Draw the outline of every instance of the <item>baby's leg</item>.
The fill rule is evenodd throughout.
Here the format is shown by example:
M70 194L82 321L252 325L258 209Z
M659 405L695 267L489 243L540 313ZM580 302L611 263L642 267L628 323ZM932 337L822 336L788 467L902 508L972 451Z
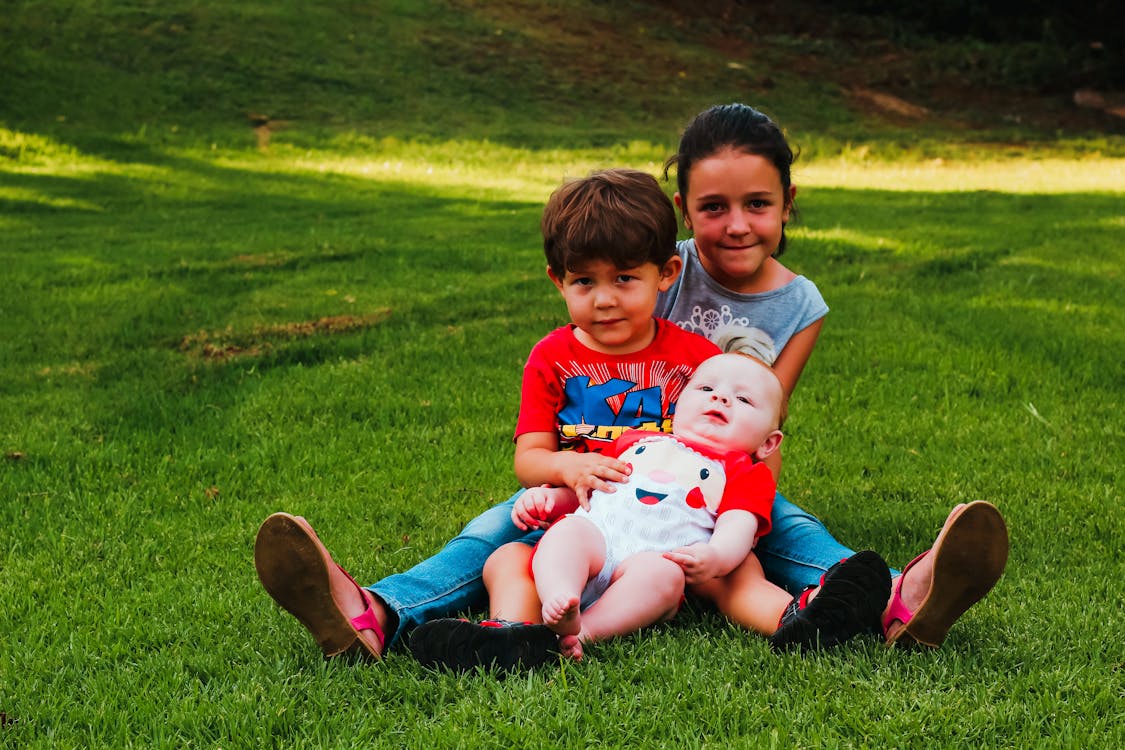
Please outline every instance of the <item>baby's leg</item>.
M581 642L601 640L633 632L645 626L671 618L677 612L683 596L685 581L682 569L677 564L663 558L660 552L644 552L629 556L618 568L605 593L582 614L581 627L576 639L564 638L560 640L560 650L566 655L581 659Z
M542 616L545 624L560 635L575 635L581 630L581 616L579 612L580 595L588 580L600 572L605 560L606 549L604 537L593 523L584 518L569 516L556 522L547 530L536 549L532 564L538 596L542 603Z
M483 570L483 580L488 593L490 619L521 623L541 623L541 604L530 572L531 546L520 542L512 542L501 547L488 558Z
M756 554L750 553L743 562L726 576L715 578L692 587L693 593L714 602L720 611L732 622L766 636L772 635L777 629L781 615L792 598L786 591L766 580L762 567Z

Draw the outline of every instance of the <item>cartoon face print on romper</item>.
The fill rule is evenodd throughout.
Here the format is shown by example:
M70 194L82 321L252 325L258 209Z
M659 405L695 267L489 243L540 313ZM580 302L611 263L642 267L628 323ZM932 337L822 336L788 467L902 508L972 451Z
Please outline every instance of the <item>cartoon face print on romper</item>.
M712 513L717 512L722 496L725 483L725 473L721 464L692 450L675 440L667 437L645 438L618 456L633 467L628 482L618 487L617 493L627 492L639 502L646 505L655 505L662 502L682 501L690 508L697 509L705 507Z

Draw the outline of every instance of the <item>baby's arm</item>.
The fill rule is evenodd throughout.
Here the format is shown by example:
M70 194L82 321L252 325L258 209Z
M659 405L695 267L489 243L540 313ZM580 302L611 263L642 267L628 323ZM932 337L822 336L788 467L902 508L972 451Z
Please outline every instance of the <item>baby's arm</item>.
M513 523L522 530L527 531L533 529L546 528L559 518L574 511L578 506L578 499L574 491L566 487L553 488L555 487L542 486L529 489L520 496L513 507L512 516Z
M689 584L701 583L716 577L724 576L744 561L753 547L758 527L758 517L746 510L735 509L724 512L718 517L710 542L690 545L664 554L664 557L680 565Z
M514 465L517 478L525 488L546 485L557 487L565 486L574 490L581 505L588 508L588 497L590 492L597 489L607 492L613 492L612 483L625 481L631 469L625 462L601 454L559 450L557 437L551 432L523 433L516 438L515 460Z

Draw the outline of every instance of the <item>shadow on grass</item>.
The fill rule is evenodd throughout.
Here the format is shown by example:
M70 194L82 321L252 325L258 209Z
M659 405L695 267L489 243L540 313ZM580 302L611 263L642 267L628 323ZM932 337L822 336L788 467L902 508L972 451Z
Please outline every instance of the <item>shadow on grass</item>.
M116 387L138 377L180 380L174 358L141 375L136 366L197 331L307 322L327 316L390 313L374 330L311 337L254 359L257 371L358 357L377 342L422 335L438 341L442 332L467 325L494 325L496 338L518 331L521 351L550 327L536 321L561 320L562 310L543 274L538 232L539 202L487 200L469 191L332 174L259 171L173 154L140 142L84 141L87 154L109 166L73 177L26 172L1 174L2 185L24 196L0 206L0 219L12 228L3 257L13 270L9 290L17 335L6 348L9 362L32 368L96 355L104 364L89 387ZM1006 354L1026 367L1077 373L1075 386L1121 387L1122 320L1116 301L1122 257L1120 196L1094 193L1041 195L816 189L804 200L798 230L846 229L845 239L796 237L783 261L818 283L834 311L829 328L877 314L884 329L935 331L965 360ZM75 328L89 344L77 346Z

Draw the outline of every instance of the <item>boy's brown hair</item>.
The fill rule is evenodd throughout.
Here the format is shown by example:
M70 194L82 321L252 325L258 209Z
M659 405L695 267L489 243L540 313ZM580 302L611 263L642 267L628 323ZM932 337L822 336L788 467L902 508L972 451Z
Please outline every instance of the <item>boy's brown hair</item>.
M603 260L623 269L634 268L650 262L662 268L676 252L677 224L674 206L652 175L633 169L611 169L592 173L588 177L566 182L551 195L544 209L541 224L545 252L550 270L558 278L592 260Z

